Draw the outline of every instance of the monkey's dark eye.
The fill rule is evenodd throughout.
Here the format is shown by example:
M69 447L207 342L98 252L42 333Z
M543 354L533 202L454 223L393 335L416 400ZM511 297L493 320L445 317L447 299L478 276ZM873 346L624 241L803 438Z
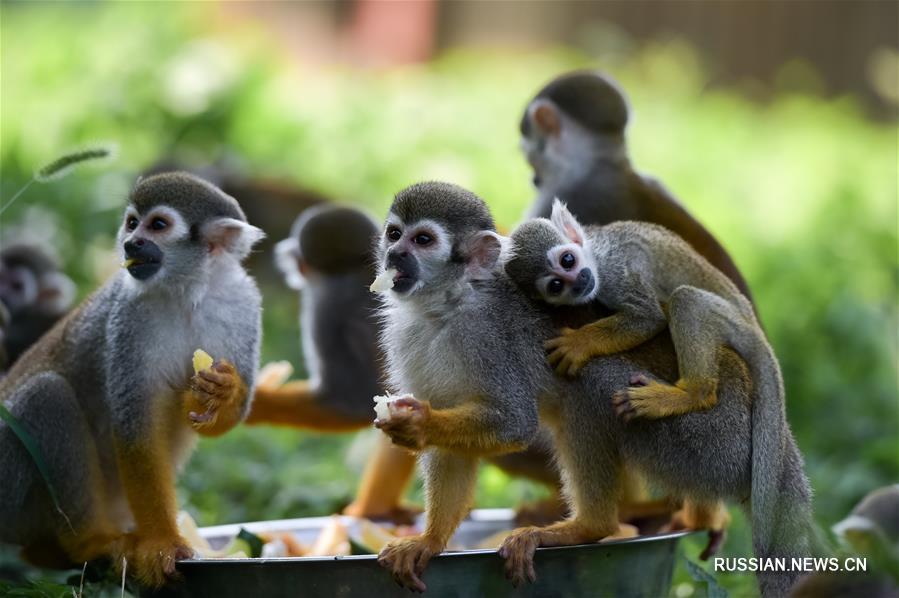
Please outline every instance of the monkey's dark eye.
M431 235L424 233L419 233L414 237L413 242L418 245L426 246L432 243L433 239Z
M126 223L126 228L128 231L132 231L136 229L139 223L139 221L136 217L132 216L127 218Z
M550 295L560 295L564 288L564 283L560 278L555 278L550 280L547 286L547 290Z
M400 229L395 227L389 227L386 232L386 236L389 241L395 242L401 239L402 233Z
M575 266L576 260L572 253L566 252L561 256L560 261L561 266L565 269L569 270Z
M168 222L162 218L157 217L152 220L150 226L151 230L160 231L166 229L168 226Z

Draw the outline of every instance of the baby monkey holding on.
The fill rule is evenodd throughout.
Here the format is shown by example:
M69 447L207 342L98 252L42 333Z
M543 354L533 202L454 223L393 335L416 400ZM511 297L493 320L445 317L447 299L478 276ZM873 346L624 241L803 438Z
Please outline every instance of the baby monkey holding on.
M577 329L564 329L561 336L546 342L545 347L550 350L549 360L561 374L575 375L590 358L623 352L647 342L668 326L677 355L680 378L673 385L635 374L628 389L617 393L614 399L617 413L626 419L636 417L659 418L712 408L717 402L717 352L723 345L734 349L746 360L763 396L783 404L783 387L778 363L755 316L752 305L735 284L675 234L658 225L633 221L618 222L603 226L582 227L561 201L554 202L551 219L539 218L523 223L512 233L507 273L526 294L552 305L578 305L597 300L615 313Z

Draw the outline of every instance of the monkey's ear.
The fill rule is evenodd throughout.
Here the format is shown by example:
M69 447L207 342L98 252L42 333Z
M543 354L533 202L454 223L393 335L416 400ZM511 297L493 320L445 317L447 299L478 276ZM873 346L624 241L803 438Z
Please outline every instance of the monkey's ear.
M466 240L464 252L467 259L466 266L466 277L473 280L482 279L487 279L491 277L500 258L505 243L507 239L492 231L479 231Z
M212 252L223 251L230 253L241 259L248 255L253 245L259 241L265 236L262 230L238 219L224 217L210 221L202 228L202 236L209 245Z
M276 265L284 277L287 286L295 290L299 290L303 287L304 279L299 267L300 262L299 245L296 237L289 237L276 244L274 251Z
M553 204L551 216L551 220L554 226L570 241L579 245L584 246L585 234L583 227L570 212L564 203L555 197Z
M561 121L557 107L551 101L543 99L537 99L529 106L528 111L532 121L544 135L553 137L558 135L561 127Z

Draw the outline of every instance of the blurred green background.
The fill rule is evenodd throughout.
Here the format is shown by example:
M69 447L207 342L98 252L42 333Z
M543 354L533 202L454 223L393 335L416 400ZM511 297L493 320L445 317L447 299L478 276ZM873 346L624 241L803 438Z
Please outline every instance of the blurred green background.
M812 66L786 60L765 98L741 81L712 85L707 56L678 35L593 50L589 44L445 47L425 60L361 66L353 61L305 61L261 20L245 19L207 3L2 3L2 102L0 106L0 201L7 202L37 168L68 149L99 140L115 140L120 148L115 163L81 169L64 180L31 187L1 219L0 240L27 232L53 245L83 298L117 267L113 239L128 190L138 172L166 158L196 169L216 164L248 176L280 181L365 207L379 219L396 190L421 179L445 179L470 188L488 200L501 226L514 226L532 198L529 169L517 150L517 122L528 99L548 78L575 67L600 67L614 75L628 92L636 115L630 129L630 150L636 167L659 178L723 241L748 279L785 375L789 416L814 486L817 521L826 527L837 520L867 491L899 479L899 406L897 402L897 127L890 111L873 110L854 94L828 94ZM334 513L351 499L373 433L332 436L262 428L240 428L221 439L203 441L178 483L182 504L202 525ZM300 366L296 296L268 272L269 254L253 259L265 298L263 361L287 359ZM507 506L543 496L544 490L485 466L478 488L478 506ZM725 555L751 554L746 528L739 516ZM736 595L751 593L752 578L745 575L722 579ZM680 573L677 596L702 592ZM422 500L418 483L409 498Z

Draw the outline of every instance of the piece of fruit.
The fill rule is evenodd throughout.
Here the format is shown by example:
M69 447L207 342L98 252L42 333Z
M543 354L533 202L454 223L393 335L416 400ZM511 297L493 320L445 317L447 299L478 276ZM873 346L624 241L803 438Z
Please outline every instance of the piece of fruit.
M394 399L389 396L375 396L374 399L375 404L374 409L375 410L377 419L384 421L390 418L390 410L389 403Z
M394 285L394 280L393 280L397 273L396 268L389 268L377 276L377 277L370 286L370 291L375 292L383 292L392 289Z
M197 349L193 354L192 363L195 374L212 367L214 361L212 357L202 349Z

